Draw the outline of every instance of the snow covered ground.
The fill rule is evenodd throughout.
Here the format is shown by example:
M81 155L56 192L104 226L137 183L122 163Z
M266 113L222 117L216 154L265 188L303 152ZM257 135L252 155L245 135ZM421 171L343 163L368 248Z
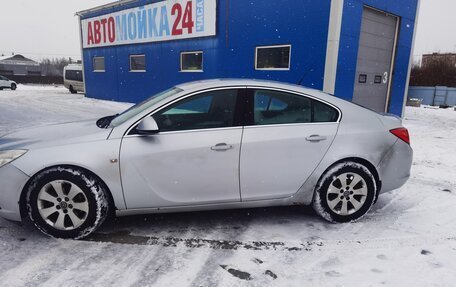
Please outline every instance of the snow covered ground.
M132 286L400 286L455 286L456 277L456 113L453 109L407 108L405 124L410 129L415 156L412 177L407 185L400 189L381 196L371 212L361 222L337 225L327 223L319 218L308 208L297 207L155 215L120 218L106 224L97 234L85 241L59 240L46 237L37 231L27 222L22 226L0 219L0 281L2 286ZM40 124L94 118L119 112L130 105L87 99L80 95L72 95L60 87L19 86L18 91L0 91L0 135L13 130Z

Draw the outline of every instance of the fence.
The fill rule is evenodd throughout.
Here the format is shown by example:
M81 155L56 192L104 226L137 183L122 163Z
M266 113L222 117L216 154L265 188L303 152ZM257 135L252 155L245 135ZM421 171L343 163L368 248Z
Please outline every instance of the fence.
M30 84L63 84L63 77L61 76L43 76L25 75L21 76L15 75L8 75L7 78L14 81L18 83L25 84L29 83Z
M408 99L422 99L422 104L427 105L442 106L440 105L456 106L456 88L440 86L435 87L431 87L411 86L408 92Z

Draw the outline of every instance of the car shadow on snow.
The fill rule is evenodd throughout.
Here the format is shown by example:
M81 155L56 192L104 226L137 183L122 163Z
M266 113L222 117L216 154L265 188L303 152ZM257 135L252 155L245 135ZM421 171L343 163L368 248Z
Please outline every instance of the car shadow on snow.
M208 248L214 249L235 250L243 249L248 250L273 250L296 251L308 248L307 244L292 245L279 241L240 241L239 239L243 233L252 228L261 230L270 229L272 233L275 228L289 228L291 232L297 225L303 228L312 228L317 224L322 223L326 225L321 219L317 217L312 208L299 206L282 207L213 211L178 213L156 214L122 217L112 219L105 223L99 231L84 240L90 241L121 244L148 245L167 247Z

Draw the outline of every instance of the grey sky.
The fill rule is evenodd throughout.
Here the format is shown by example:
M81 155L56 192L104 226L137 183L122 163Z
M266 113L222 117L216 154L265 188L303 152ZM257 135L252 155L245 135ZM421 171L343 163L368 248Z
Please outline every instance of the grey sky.
M75 12L107 3L114 2L114 0L80 0L76 1L62 0L2 0L0 23L0 54L13 52L20 53L35 59L53 56L62 56L80 58L80 52L77 17L74 16ZM453 13L456 9L456 0L422 0L414 56L434 51L447 52L456 52L456 36L452 31L456 25L456 18Z

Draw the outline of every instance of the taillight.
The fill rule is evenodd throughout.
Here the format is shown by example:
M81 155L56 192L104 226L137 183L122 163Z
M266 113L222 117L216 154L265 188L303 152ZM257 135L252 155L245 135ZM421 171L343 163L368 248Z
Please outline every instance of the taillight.
M408 130L405 128L396 128L398 129L394 129L390 130L391 133L408 144L410 145L410 138Z

